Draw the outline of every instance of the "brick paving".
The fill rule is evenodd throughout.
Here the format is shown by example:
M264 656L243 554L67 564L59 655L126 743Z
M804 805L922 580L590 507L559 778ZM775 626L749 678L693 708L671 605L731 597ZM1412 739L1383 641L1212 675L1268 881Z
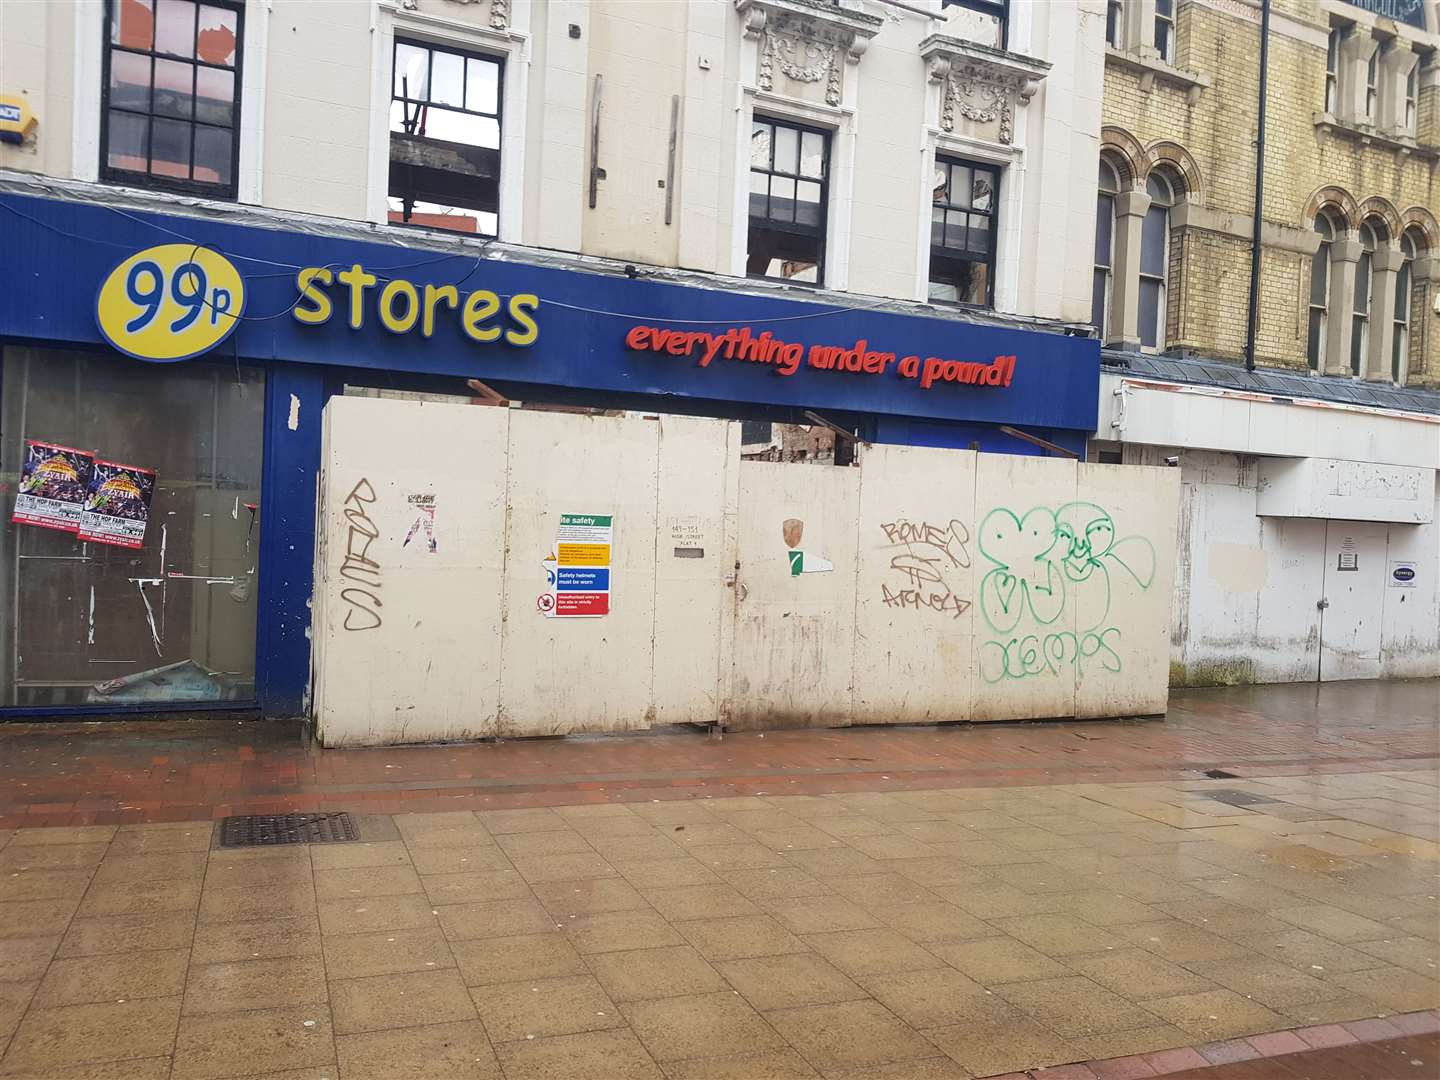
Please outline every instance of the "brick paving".
M1042 782L746 796L590 801L582 787L554 806L359 816L363 842L252 850L218 849L215 822L34 826L0 831L0 1076L33 1080L266 1077L305 1080L483 1077L513 1080L865 1077L948 1080L997 1075L1073 1080L1195 1074L1199 1062L1241 1071L1197 1074L1208 1079L1432 1076L1440 1000L1440 774L1417 755L1386 769L1268 771L1252 761L1244 778ZM1310 753L1401 753L1407 737L1362 737L1374 714ZM540 756L570 746L552 742L523 750ZM1317 1065L1293 1066L1312 1050L1328 1056ZM413 752L375 754L387 764Z
M1433 768L1440 756L1440 731L1435 722L1440 683L1430 681L1366 682L1175 692L1164 721L968 725L730 734L717 741L690 729L629 735L395 749L315 751L301 741L299 724L197 718L127 722L0 725L0 827L183 821L245 813L346 809L382 813L775 794L1136 781L1194 777L1209 769L1275 775Z

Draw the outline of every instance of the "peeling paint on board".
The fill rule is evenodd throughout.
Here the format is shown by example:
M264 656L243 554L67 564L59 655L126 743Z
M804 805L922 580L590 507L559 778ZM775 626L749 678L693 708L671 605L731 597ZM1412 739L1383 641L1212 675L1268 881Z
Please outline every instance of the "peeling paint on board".
M293 393L289 395L289 411L287 421L287 428L291 431L297 431L299 426L299 418L301 401L298 396Z

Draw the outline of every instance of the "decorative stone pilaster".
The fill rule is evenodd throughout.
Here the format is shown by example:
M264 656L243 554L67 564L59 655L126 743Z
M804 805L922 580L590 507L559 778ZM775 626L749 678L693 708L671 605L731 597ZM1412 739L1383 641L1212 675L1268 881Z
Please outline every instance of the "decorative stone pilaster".
M1390 381L1392 373L1395 295L1398 273L1404 261L1404 256L1396 242L1378 246L1372 257L1371 326L1368 355L1363 358L1364 366L1360 374L1365 379L1375 381Z
M735 0L736 11L742 16L744 37L758 42L756 85L761 91L807 97L806 87L818 84L826 104L837 107L844 101L844 72L847 64L858 64L871 39L883 24L883 19L861 11L812 0Z
M920 43L921 56L926 61L930 80L942 86L938 124L945 133L956 133L964 120L983 127L971 133L1009 146L1014 140L1014 109L1028 102L1038 89L1051 65L1046 62L943 35L932 35Z
M1357 267L1363 249L1359 239L1347 236L1332 243L1330 249L1330 291L1327 313L1327 330L1323 374L1350 374L1353 308ZM1372 302L1372 318L1374 313L1374 306Z

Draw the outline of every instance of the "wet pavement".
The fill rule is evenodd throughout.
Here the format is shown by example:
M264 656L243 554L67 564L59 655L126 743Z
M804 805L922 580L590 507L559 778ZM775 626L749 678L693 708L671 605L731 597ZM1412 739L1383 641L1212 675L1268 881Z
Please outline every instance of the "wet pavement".
M1440 757L1440 681L1359 682L1174 692L1164 721L991 724L730 734L715 740L692 728L637 734L413 748L316 751L302 741L299 723L208 718L129 722L0 725L0 827L195 820L232 814L334 809L382 813L771 794L1134 781L1199 777L1212 768L1244 775L1296 775L1433 768ZM1392 807L1369 808L1381 826Z
M522 809L358 816L362 842L242 850L218 848L214 822L18 828L0 836L0 1076L34 1078L500 1078L962 1078L1021 1073L1062 1080L1169 1075L1202 1063L1239 1062L1227 1077L1292 1077L1284 1055L1315 1046L1346 1057L1320 1077L1423 1076L1440 1031L1439 775L1414 768L1219 779L991 786L586 803ZM1395 1050L1402 1036L1420 1040L1410 1057Z

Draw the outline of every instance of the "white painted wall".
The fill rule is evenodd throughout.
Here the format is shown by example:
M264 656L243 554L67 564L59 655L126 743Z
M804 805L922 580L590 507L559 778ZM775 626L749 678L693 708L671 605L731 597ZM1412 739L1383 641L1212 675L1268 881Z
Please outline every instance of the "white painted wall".
M871 2L844 5L884 19L868 45L843 58L839 105L825 102L825 83L776 75L771 90L759 86L757 41L741 32L747 16L730 0L512 0L498 18L490 1L267 0L246 10L239 201L282 210L385 224L391 48L396 33L489 53L505 60L500 233L506 242L724 274L743 272L750 119L755 109L833 129L826 282L834 288L917 301L926 297L932 164L937 147L1003 167L996 303L1001 311L1081 322L1089 318L1094 196L1090 183L1097 155L1103 73L1101 0L1012 6L1011 49L1052 65L1034 97L1015 106L1012 141L1000 143L996 122L960 122L952 133L940 130L941 96L919 47L933 33L964 36L954 9L942 10L940 0L918 0L935 18ZM11 0L0 5L0 67L7 91L23 93L41 121L34 142L0 146L0 167L90 181L98 170L103 5L97 0ZM590 112L597 75L602 81L597 206L588 207ZM672 97L680 97L674 187L666 188ZM664 222L666 193L674 197L671 222Z
M1225 453L1150 447L1137 460L1153 460L1171 453L1178 456L1184 486L1172 642L1172 680L1176 685L1440 676L1440 529L1433 520L1440 503L1433 471L1426 478L1431 521L1422 524L1263 516L1256 461ZM1401 562L1415 566L1413 583L1396 582L1390 572ZM1340 552L1354 553L1357 569L1340 571Z
M1176 685L1440 676L1440 527L1435 523L1440 506L1440 417L1309 400L1283 401L1261 394L1102 375L1099 438L1123 444L1125 462L1156 465L1173 456L1183 481L1176 563L1174 619L1171 629L1171 681ZM1392 572L1398 563L1414 566L1412 582L1395 581ZM1340 570L1342 552L1355 556L1356 569Z
M314 707L321 741L331 746L641 729L656 723L719 722L737 728L1151 714L1166 708L1170 580L1179 477L1175 471L894 446L867 447L859 469L739 461L739 424L690 418L609 418L372 398L336 397L326 407L314 630ZM615 515L612 613L598 619L546 619L535 606L561 512ZM430 552L414 496L433 496L436 549ZM807 572L792 574L792 551L801 552Z

